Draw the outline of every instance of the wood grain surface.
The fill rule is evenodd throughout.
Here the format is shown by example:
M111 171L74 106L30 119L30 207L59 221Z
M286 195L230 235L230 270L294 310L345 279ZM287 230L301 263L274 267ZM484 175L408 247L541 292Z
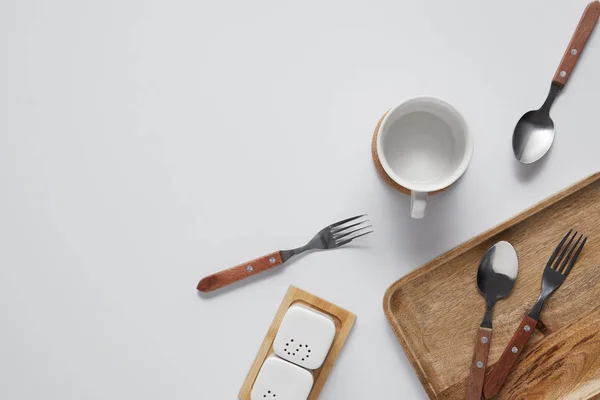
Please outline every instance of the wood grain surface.
M254 361L238 395L239 400L250 400L251 391L258 374L265 360L274 353L272 346L284 316L290 306L297 303L313 308L332 317L336 328L336 333L331 347L322 365L319 369L311 371L313 375L314 385L307 400L317 400L345 342L356 319L355 315L329 302L293 286L290 286L265 337Z
M507 377L511 371L519 356L522 352L534 331L538 321L526 315L508 343L498 361L486 380L483 393L485 398L490 398L494 396L498 393Z
M581 18L561 61L552 82L564 87L574 68L597 21L600 14L600 2L596 0L590 3L586 8Z
M474 345L473 344L474 350L467 387L467 400L481 400L484 380L488 357L489 349L491 342L492 334L492 330L488 328L479 327Z
M212 274L201 279L197 286L197 290L204 292L210 292L259 273L282 264L282 258L280 252L277 251L225 270Z
M479 261L489 247L501 239L511 242L517 251L519 262L519 274L511 295L494 308L494 339L491 343L488 364L493 369L509 340L539 295L543 269L556 244L568 229L574 228L588 235L588 241L568 279L547 301L537 327L497 396L498 399L590 399L600 395L600 173L597 173L431 261L390 286L384 297L384 312L428 395L433 399L465 399L473 351L473 340L485 310L485 302L478 292L476 284L476 272Z

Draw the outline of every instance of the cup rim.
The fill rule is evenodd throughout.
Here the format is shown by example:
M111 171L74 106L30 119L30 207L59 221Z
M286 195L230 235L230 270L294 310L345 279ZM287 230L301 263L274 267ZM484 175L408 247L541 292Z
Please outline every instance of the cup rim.
M377 137L377 150L382 167L391 179L400 185L412 191L425 192L431 192L440 190L448 187L458 180L465 172L471 160L474 146L473 142L473 138L462 115L452 105L445 101L435 97L429 96L416 96L396 105L389 110L384 117L381 123ZM422 102L439 105L448 111L457 121L465 137L465 151L462 159L459 165L449 177L438 183L424 183L414 184L402 178L394 172L386 160L382 142L386 125L390 117L397 111L410 105L418 102Z

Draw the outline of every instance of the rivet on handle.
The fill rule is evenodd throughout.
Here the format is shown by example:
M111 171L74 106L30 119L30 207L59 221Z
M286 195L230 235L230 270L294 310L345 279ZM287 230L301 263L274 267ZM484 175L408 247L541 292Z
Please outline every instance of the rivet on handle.
M483 368L483 362L479 361L478 360L476 364L478 368Z
M275 257L270 257L269 261L271 264L275 263L276 260Z
M572 49L571 52L572 55L576 55L577 53L577 49Z
M566 78L566 71L562 70L560 73L560 76L564 78L565 76Z
M524 331L529 332L531 328L530 327L529 325L525 325L524 327Z
M484 336L484 337L481 338L481 342L485 344L486 343L488 342L488 338Z
M252 265L248 265L246 268L246 271L249 273L253 271L253 267Z
M518 348L516 347L512 347L511 351L513 352L511 353L516 353L518 352Z

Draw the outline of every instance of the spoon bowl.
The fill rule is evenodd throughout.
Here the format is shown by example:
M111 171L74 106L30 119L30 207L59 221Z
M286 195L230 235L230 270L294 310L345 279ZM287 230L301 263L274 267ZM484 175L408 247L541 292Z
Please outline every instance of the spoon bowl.
M512 140L513 151L516 159L523 164L530 164L542 158L549 150L552 145L555 134L554 123L550 116L550 109L562 87L561 85L553 82L545 102L540 109L525 113L518 122L514 130Z
M496 301L509 295L513 287L517 277L518 271L518 258L514 247L509 243L505 241L500 241L490 248L485 254L480 262L477 273L477 285L481 293L486 299L488 307L493 307Z
M530 164L542 158L549 150L552 145L555 134L554 124L548 112L542 109L534 111L530 111L523 115L515 127L512 140L513 151L515 156L518 161L524 164Z

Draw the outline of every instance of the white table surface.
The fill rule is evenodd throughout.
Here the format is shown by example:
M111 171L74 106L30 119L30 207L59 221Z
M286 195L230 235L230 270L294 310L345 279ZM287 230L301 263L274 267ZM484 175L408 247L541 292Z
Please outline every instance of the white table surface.
M552 110L558 134L549 157L526 169L513 160L511 133L519 115L543 103L553 75L588 0L509 0L493 2L476 0L325 1L57 0L2 0L0 10L0 399L234 399L289 285L296 285L358 314L357 322L320 397L325 400L418 399L427 397L384 316L381 302L387 286L425 262L599 169L600 28L595 31L574 74ZM475 153L465 177L452 189L431 199L425 220L415 221L408 217L409 199L384 185L375 172L369 151L373 128L385 110L410 97L425 94L447 99L462 113L475 137ZM356 246L299 257L286 267L205 299L194 288L202 276L280 248L301 244L323 225L359 213L368 213L377 232Z

